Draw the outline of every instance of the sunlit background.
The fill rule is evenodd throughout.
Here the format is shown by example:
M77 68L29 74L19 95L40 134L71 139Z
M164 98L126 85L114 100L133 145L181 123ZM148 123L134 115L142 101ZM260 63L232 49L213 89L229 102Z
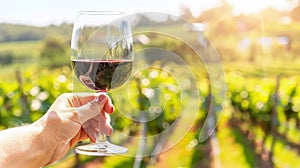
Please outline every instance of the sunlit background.
M208 1L202 0L189 0L185 1L181 0L166 0L164 1L154 0L150 2L145 0L134 0L127 2L119 0L106 1L90 0L86 2L78 0L67 0L61 1L57 0L49 1L29 0L27 1L12 0L8 1L4 1L0 8L0 22L22 24L26 24L40 26L46 26L50 24L60 24L64 22L72 22L76 11L83 10L119 10L131 13L142 11L163 12L180 15L183 7L189 8L191 12L194 16L198 16L205 10L221 6L226 3L232 7L233 14L256 14L267 8L273 8L280 11L290 11L298 4L298 0L269 0L257 1L241 0L237 1L233 0L212 0Z
M208 102L214 101L218 104L219 93L212 92L210 88L210 80L206 73L202 71L194 75L202 81L196 84L201 96L199 111L193 126L180 142L170 149L162 153L140 158L122 156L106 157L91 157L76 155L72 149L65 158L49 167L181 167L201 167L219 168L223 167L296 168L300 167L300 79L299 75L300 67L300 2L296 0L180 0L132 0L128 1L116 0L105 1L93 0L29 0L25 1L15 0L3 0L0 6L0 130L34 121L44 114L55 99L61 93L73 91L72 73L69 59L72 28L76 12L80 10L121 10L131 14L145 11L167 13L182 17L195 25L194 29L205 35L219 54L222 60L226 82L226 103L220 120L214 116L208 116ZM164 83L168 99L171 103L170 110L166 109L161 120L146 125L148 131L146 134L150 135L169 126L177 116L172 110L177 109L175 97L177 93L169 87L175 80L160 71L150 72L146 71L141 74L141 89L146 92L132 91L133 96L146 98L150 87ZM193 53L183 43L167 38L159 38L151 33L140 37L140 42L135 44L137 49L147 46L157 46L180 55L191 56L192 60ZM128 120L117 120L112 123L114 127L132 135L139 135L142 128L132 121ZM206 116L211 118L218 126L208 139L202 141L198 138ZM146 147L151 154L159 145L167 145L173 138L169 137L163 144L158 141L147 142ZM125 139L121 142L137 151L142 147L129 139ZM163 29L173 33L180 30L172 25L162 25ZM174 64L164 62L155 62L154 67L163 68ZM178 134L183 129L176 126L172 134ZM132 84L133 88L137 88L138 84Z

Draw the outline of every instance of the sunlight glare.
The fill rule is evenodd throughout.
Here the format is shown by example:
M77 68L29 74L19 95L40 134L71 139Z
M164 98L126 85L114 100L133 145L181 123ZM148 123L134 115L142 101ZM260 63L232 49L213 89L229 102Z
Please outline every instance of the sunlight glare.
M240 13L247 14L254 14L260 12L260 11L270 7L273 8L280 10L288 10L298 2L291 0L292 1L282 0L262 0L258 1L244 0L227 0L228 3L233 6L234 13L237 14L242 14Z

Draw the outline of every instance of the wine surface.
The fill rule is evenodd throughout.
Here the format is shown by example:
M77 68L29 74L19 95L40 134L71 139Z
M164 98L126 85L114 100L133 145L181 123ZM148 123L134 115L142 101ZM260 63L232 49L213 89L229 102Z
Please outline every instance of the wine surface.
M124 83L125 83L131 73L133 61L131 60L125 60L121 59L115 60L97 60L84 59L80 60L72 60L72 66L75 73L75 74L82 84L91 89L103 92L105 92L109 90L120 86Z

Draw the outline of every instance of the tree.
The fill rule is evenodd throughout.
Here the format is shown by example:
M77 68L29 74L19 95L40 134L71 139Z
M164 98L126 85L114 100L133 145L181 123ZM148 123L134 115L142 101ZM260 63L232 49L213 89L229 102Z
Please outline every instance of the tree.
M180 16L186 19L186 20L193 21L194 19L194 15L193 17L192 13L188 7L184 6L181 7L181 12Z
M200 16L199 15L196 19L197 22L207 22L210 26L210 33L213 34L218 35L223 34L221 35L227 34L234 33L232 32L237 32L236 29L236 23L234 19L233 12L232 13L233 9L228 3L224 1L222 5L202 12Z
M40 58L43 66L44 65L45 65L51 68L57 67L70 64L69 63L69 60L67 55L67 51L66 48L68 48L68 47L64 41L60 39L54 38L48 38L45 43L44 47L42 49L40 54Z
M290 16L293 20L298 21L300 21L300 1L298 4L298 6L297 6L291 11Z

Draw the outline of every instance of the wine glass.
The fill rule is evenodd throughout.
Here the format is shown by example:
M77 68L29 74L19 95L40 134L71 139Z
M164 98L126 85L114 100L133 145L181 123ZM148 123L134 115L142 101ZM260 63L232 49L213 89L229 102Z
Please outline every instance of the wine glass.
M71 43L71 56L72 66L74 73L81 83L86 87L105 95L109 90L120 86L125 83L131 73L133 61L133 43L131 29L129 22L127 21L124 13L113 11L82 11L77 14L74 24ZM98 136L95 143L93 143L76 147L76 153L95 156L103 156L126 153L129 149L108 142L105 134L101 134L98 130Z

